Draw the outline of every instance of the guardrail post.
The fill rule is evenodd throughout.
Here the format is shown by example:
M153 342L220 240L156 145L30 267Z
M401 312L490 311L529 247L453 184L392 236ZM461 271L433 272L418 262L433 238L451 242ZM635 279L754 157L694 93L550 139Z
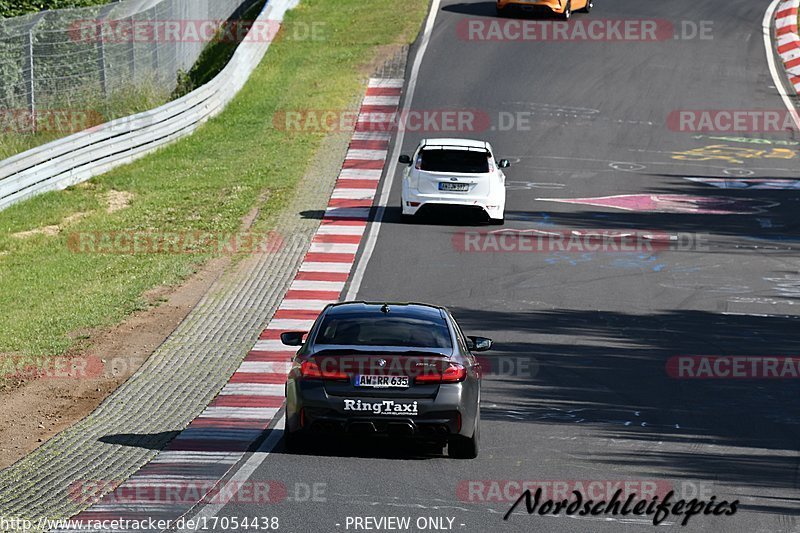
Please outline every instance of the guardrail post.
M136 33L133 29L135 23L136 23L133 17L130 17L129 22L132 29L131 31L128 52L130 64L130 68L131 80L134 81L136 74L136 56L135 52L136 36L135 38Z
M105 42L105 38L103 34L102 21L98 19L97 23L97 37L96 41L98 73L100 82L101 91L104 98L108 96L108 89L106 71Z
M152 52L151 58L152 62L153 75L154 79L160 81L161 77L159 73L159 42L161 38L158 28L160 23L155 18L158 12L154 10L153 15L155 16L151 19L151 23L153 30L149 33L153 36L151 40Z
M26 49L27 53L26 62L27 77L26 81L27 97L27 105L31 120L31 128L34 133L36 130L36 119L35 115L36 111L36 106L34 74L34 42L33 29L31 28L27 34Z

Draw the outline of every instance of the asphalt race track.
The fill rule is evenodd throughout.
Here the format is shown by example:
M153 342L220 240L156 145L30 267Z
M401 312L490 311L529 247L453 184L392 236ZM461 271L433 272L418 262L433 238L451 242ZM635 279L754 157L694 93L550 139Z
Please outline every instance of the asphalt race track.
M729 135L675 130L667 120L674 111L689 109L785 109L769 72L761 24L768 3L749 0L599 0L592 14L575 13L572 24L598 19L666 19L681 33L682 21L711 22L711 39L665 39L657 42L556 40L532 42L463 39L465 20L497 21L493 1L443 2L420 69L412 110L471 109L489 116L493 127L444 135L483 138L514 164L507 171L509 191L505 229L545 232L648 231L689 240L686 249L626 252L463 251L464 233L498 230L463 217L437 216L409 225L399 221L400 169L395 174L386 212L357 297L377 301L425 301L449 306L467 333L492 337L497 347L488 356L482 395L481 455L474 461L461 461L402 443L327 442L301 455L287 454L279 443L253 474L251 480L281 480L289 487L324 486L317 500L296 493L292 500L257 510L280 518L282 531L355 531L347 517L451 517L454 531L650 531L651 517L528 516L522 504L506 522L502 520L514 501L494 489L511 480L550 482L626 481L673 488L679 496L741 501L734 516L694 516L685 528L672 516L661 525L685 531L800 532L797 445L800 440L800 396L796 379L678 379L669 375L666 361L675 356L711 355L740 356L793 355L800 351L797 316L800 304L798 190L787 188L724 188L701 181L711 178L800 179L794 136L786 131ZM554 200L647 194L622 198L625 209ZM242 501L222 507L217 516L253 516L253 505ZM444 136L438 132L409 131L403 140L402 153L412 153L420 138ZM529 123L499 126L500 114L529 117ZM771 143L753 144L740 137L765 139Z

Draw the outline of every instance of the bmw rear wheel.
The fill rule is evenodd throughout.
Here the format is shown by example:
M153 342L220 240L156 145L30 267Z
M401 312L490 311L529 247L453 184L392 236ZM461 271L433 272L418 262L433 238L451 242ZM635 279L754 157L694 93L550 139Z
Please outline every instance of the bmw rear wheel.
M478 412L475 427L472 437L465 437L461 435L457 435L450 438L448 442L448 454L451 458L460 459L473 459L477 457L479 453L480 427L480 416Z
M590 13L593 7L593 0L588 0L583 10L586 13Z

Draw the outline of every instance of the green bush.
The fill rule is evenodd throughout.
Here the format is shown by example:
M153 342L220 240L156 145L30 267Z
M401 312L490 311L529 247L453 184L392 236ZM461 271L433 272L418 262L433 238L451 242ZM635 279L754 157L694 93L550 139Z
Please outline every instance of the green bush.
M65 8L80 7L109 3L109 0L0 0L0 17L4 18L17 16L39 11Z

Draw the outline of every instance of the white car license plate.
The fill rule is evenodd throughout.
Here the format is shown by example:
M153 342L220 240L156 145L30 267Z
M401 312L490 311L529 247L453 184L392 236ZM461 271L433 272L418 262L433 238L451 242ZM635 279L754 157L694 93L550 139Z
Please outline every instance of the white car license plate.
M403 376L371 375L355 375L355 386L358 387L383 388L409 388L409 376Z
M466 192L469 190L469 184L465 183L457 183L439 182L439 190L445 191Z

